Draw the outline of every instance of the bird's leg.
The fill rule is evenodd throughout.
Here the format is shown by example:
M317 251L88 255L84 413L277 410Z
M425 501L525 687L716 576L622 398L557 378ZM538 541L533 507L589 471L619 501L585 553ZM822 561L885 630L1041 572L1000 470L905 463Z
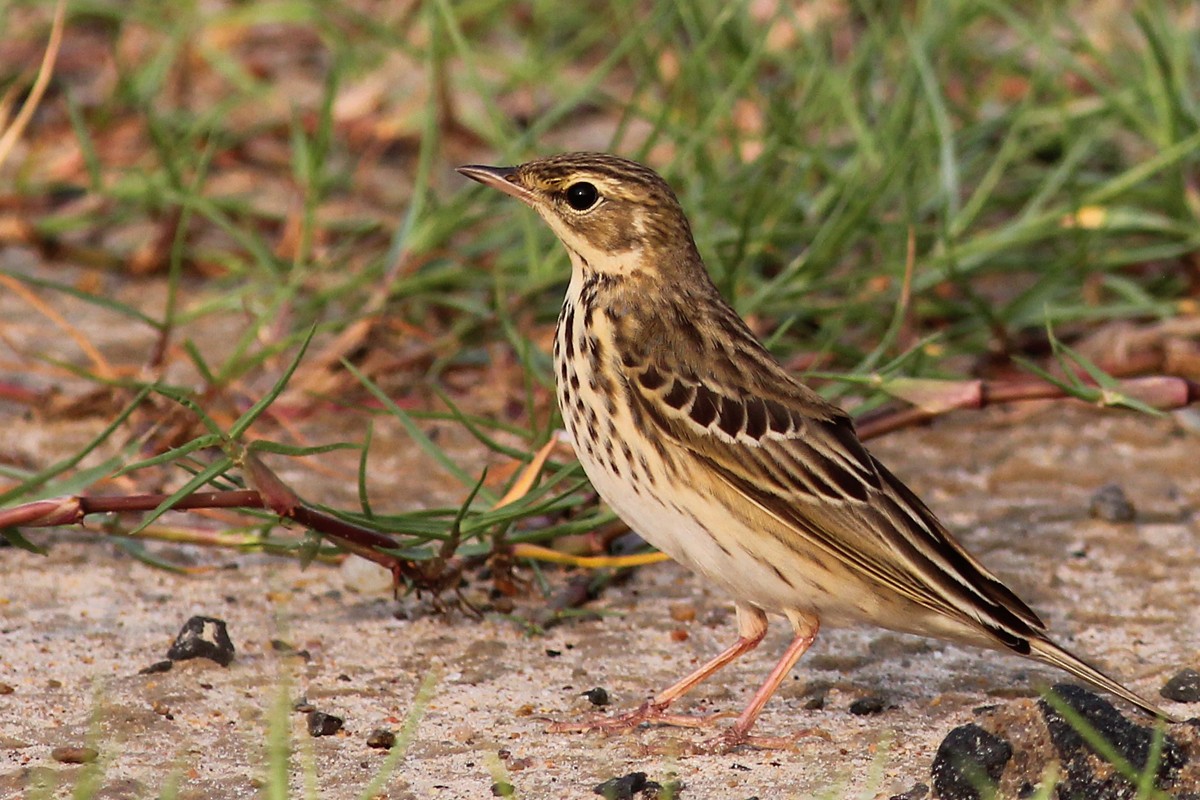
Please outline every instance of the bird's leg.
M645 722L684 727L701 727L712 723L714 717L671 714L665 713L671 704L719 670L758 645L765 636L768 624L766 613L755 607L738 603L736 609L739 638L735 643L697 669L634 710L616 716L575 723L553 723L548 730L557 732L572 731L631 729Z
M795 632L795 637L771 672L733 724L726 732L705 743L701 749L706 752L727 752L742 745L770 749L789 749L794 746L794 737L766 737L750 736L749 732L765 704L775 692L797 662L809 648L815 639L819 630L819 620L816 616L799 612L789 612L788 616Z

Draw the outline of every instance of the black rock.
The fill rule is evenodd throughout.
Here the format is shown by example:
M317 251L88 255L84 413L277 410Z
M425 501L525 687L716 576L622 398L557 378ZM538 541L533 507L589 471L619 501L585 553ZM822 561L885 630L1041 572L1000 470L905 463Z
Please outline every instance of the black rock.
M608 800L633 800L635 794L662 789L660 785L653 781L648 781L645 772L633 772L621 777L615 777L593 787L593 793L601 796Z
M179 661L202 657L208 658L223 666L228 666L234 658L235 648L229 637L225 622L219 619L205 616L194 616L186 622L168 651L167 658L173 661Z
M993 734L976 724L970 723L954 729L947 735L939 747L933 763L931 773L935 795L942 800L980 800L983 792L987 792L997 784L1006 765L1012 756L1012 747L1007 741Z
M1163 697L1172 701L1188 703L1200 701L1200 673L1193 669L1185 668L1176 673L1163 687L1159 692Z
M1047 725L1051 740L1064 764L1066 775L1063 783L1070 791L1060 790L1060 796L1082 798L1122 796L1122 787L1134 788L1129 782L1114 771L1105 770L1109 777L1100 778L1095 775L1088 756L1093 756L1107 763L1103 755L1090 745L1078 730L1085 725L1105 740L1120 757L1139 773L1147 768L1156 735L1152 728L1134 723L1124 718L1114 706L1096 693L1082 687L1069 684L1058 684L1052 690L1053 694L1070 709L1072 719L1061 713L1046 699L1040 700L1038 705ZM1168 735L1161 744L1155 776L1159 787L1169 784L1187 761L1186 752Z
M314 737L329 736L338 733L344 725L344 720L334 715L319 711L311 711L305 716L309 734Z
M608 705L610 702L609 693L602 687L597 687L582 693L592 705L600 707Z
M879 714L885 710L886 706L886 699L878 695L873 695L853 701L849 707L849 712L854 715L863 716Z

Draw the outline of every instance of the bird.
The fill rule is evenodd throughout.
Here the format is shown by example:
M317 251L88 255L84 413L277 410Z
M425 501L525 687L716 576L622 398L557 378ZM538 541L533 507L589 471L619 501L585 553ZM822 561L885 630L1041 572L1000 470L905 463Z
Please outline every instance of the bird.
M627 730L649 723L699 727L710 718L670 713L674 701L764 640L770 614L789 621L794 636L774 668L729 728L713 740L713 749L776 744L779 740L750 734L758 714L824 626L872 624L883 628L1013 653L1051 665L1123 699L1151 716L1173 720L1165 711L1051 640L1040 616L960 544L923 501L863 446L850 415L795 378L766 349L714 285L698 250L687 218L671 186L650 167L605 153L574 152L540 158L512 167L463 165L458 173L524 202L540 215L567 250L572 271L555 331L553 359L558 406L578 459L598 494L640 537L733 597L738 637L732 645L639 707L619 716L554 726L555 730Z

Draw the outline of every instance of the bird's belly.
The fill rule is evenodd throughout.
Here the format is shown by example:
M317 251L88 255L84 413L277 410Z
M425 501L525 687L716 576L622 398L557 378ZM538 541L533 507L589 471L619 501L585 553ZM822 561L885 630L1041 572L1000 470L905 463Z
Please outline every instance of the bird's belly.
M632 491L628 477L615 473L583 447L576 450L593 487L618 516L649 543L730 594L735 599L779 615L793 610L817 615L828 628L867 622L894 630L957 639L976 631L945 615L930 612L889 589L883 588L797 537L782 541L736 514L714 497L693 489L700 481L677 483L668 490L659 485L656 491Z
M790 609L814 611L825 605L816 587L807 585L803 577L785 563L775 564L747 546L759 538L760 533L748 530L720 505L685 486L675 486L657 491L633 492L625 478L614 474L602 463L580 451L580 460L594 488L619 517L644 539L675 560L719 586L735 598L770 612L783 613Z

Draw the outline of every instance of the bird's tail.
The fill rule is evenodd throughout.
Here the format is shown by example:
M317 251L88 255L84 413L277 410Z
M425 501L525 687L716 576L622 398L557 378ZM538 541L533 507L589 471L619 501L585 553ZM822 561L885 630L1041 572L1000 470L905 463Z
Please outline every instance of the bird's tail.
M1046 638L1034 638L1030 643L1032 657L1069 673L1130 703L1149 715L1174 723L1182 721L1164 711L1155 704L1124 686L1098 669Z

